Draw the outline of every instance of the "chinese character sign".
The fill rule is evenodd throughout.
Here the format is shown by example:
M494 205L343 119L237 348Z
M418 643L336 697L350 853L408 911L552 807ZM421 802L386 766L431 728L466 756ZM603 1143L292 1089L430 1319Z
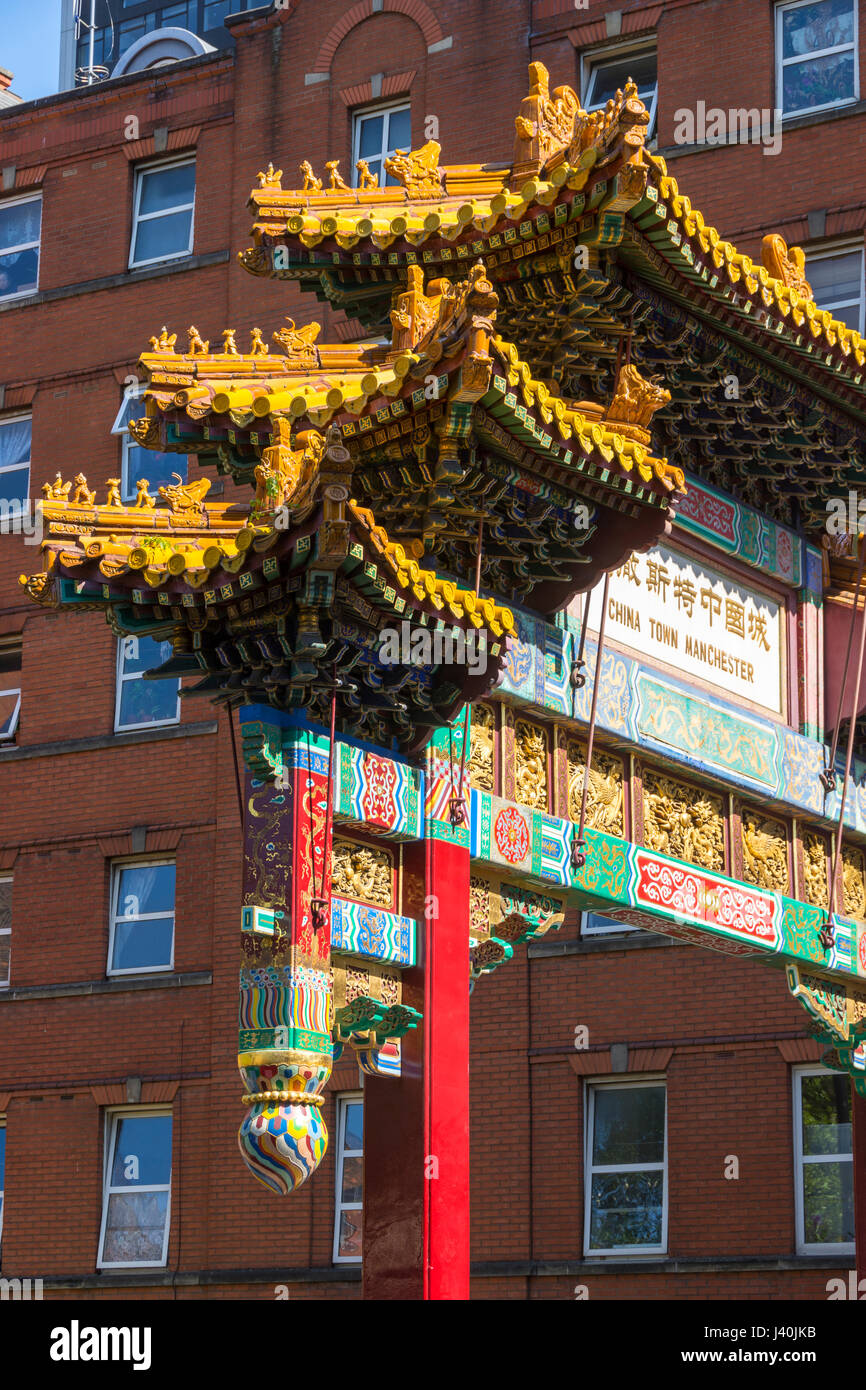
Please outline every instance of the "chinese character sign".
M635 555L611 575L606 629L608 639L637 653L651 664L671 667L680 679L696 679L735 701L743 699L765 711L780 715L786 714L784 683L784 607L779 601L704 564L661 545L642 555ZM601 585L593 593L590 606L590 631L597 631Z

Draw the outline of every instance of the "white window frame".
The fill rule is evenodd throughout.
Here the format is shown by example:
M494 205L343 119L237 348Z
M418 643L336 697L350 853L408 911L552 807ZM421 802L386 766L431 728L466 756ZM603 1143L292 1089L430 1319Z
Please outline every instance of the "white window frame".
M23 412L0 417L0 430L7 425L16 424L26 420L31 422L31 447L26 464L27 474L27 480L23 500L21 506L21 511L23 515L30 494L32 455L32 412ZM20 471L26 466L22 463L0 465L0 474Z
M123 644L128 638L129 634L124 637L118 637L116 664L114 733L124 733L147 729L174 726L180 722L180 679L177 677L177 698L176 713L174 717L160 720L150 720L135 724L120 724L122 688L123 683L143 679L143 673L125 674L123 670Z
M786 0L776 5L775 22L776 108L782 112L782 121L844 107L859 100L859 9L858 0L852 0L854 24L853 43L816 51L807 55L797 55L788 59L782 58L783 38L783 16L786 12L821 2L821 0ZM813 106L785 112L783 105L783 69L788 66L848 51L853 51L854 65L854 91L852 96L818 106Z
M3 1172L0 1176L0 1249L2 1249L2 1236L3 1220L5 1209L5 1153L4 1155L4 1167ZM0 1129L5 1131L7 1127L6 1116L0 1114Z
M5 981L0 978L0 990L10 987L11 975L11 953L10 955L9 977ZM0 875L0 884L13 884L13 875L8 874ZM11 922L9 928L0 928L0 937L9 937L11 946L11 939L12 929Z
M356 166L360 153L361 124L364 119L386 113L393 114L403 110L409 111L411 124L411 100L389 101L354 109L352 113L352 186L357 188L359 177ZM379 187L385 187L387 175L383 161L395 151L386 149L384 145L378 154L366 156L367 160L380 160L382 170ZM385 125L383 121L383 142L384 138Z
M37 267L36 286L29 289L0 294L0 303L37 294L39 287L39 277L41 269L41 244L42 212L40 212L40 236L36 241L0 247L0 259L6 255L37 248ZM0 209L29 202L38 202L42 204L42 192L35 194L28 194L13 198L3 198L0 202Z
M149 859L140 857L111 860L109 939L106 974L110 976L138 975L148 973L163 973L174 969L174 959L176 920L176 898L170 914L166 911L139 913L131 917L118 913L118 899L122 870L130 868L156 868L170 865L176 867L176 858ZM170 959L168 963L150 967L112 968L116 922L161 920L170 915L172 920L172 931Z
M105 1126L102 1195L102 1210L97 1257L97 1268L104 1269L148 1268L162 1268L166 1267L171 1225L171 1201L173 1166L173 1152L170 1158L169 1183L134 1187L111 1188L110 1183L117 1129L117 1121L125 1116L133 1116L143 1118L158 1118L172 1115L171 1107L128 1106L109 1109L105 1113ZM162 1258L158 1261L104 1261L103 1254L110 1195L132 1192L168 1192L168 1196L164 1232ZM172 1123L172 1150L174 1145L174 1127Z
M609 45L587 51L582 55L581 66L581 104L584 110L604 110L604 105L589 106L588 102L594 81L594 70L597 66L620 58L624 61L631 57L637 58L652 55L656 57L656 83L654 96L648 112L650 118L648 128L647 143L655 142L659 84L658 65L658 50L657 41L653 39L648 41Z
M0 697L13 696L17 697L8 732L0 734L0 751L14 744L20 717L22 693L21 686L16 687L7 687L0 690ZM7 647L5 639L0 639L0 652L7 650L12 646L11 641ZM18 637L18 645L23 654L23 642ZM4 679L4 675L0 675L0 682Z
M600 918L601 913L585 911L581 913L581 937L596 937L632 934L641 930L640 928L612 919L605 920L591 925L589 918Z
M139 165L135 167L133 210L128 269L137 269L152 265L185 258L192 254L195 230L195 187L191 203L186 203L162 209L158 213L140 214L139 210L144 176L165 169L191 164L195 169L196 157L187 155L183 157ZM140 221L153 220L186 210L191 211L188 249L143 260L134 260L138 226Z
M830 259L837 256L859 252L860 256L860 291L859 298L860 318L858 331L863 335L866 324L866 252L864 252L864 240L846 240L829 243L813 250L804 247L806 259L806 279L809 280L809 264L819 260ZM830 308L829 311L835 318L838 308L846 308L855 301L845 301L835 308Z
M355 1103L361 1103L363 1109L363 1091L341 1093L337 1095L337 1142L335 1172L335 1204L333 1250L333 1263L359 1265L363 1257L341 1255L339 1248L341 1216L344 1211L363 1211L363 1201L356 1203L343 1203L342 1198L343 1164L345 1157L363 1157L363 1149L346 1151L344 1147L348 1105Z
M651 1077L641 1075L640 1079L610 1078L587 1079L584 1098L584 1220L583 1246L584 1257L654 1257L667 1253L669 1192L668 1175L668 1107L667 1078L662 1075ZM665 1096L664 1141L663 1160L659 1162L594 1166L592 1162L592 1144L595 1116L595 1096L599 1090L656 1087L663 1087ZM663 1172L662 1225L662 1239L659 1245L620 1246L607 1249L594 1248L590 1244L592 1205L592 1177L595 1172L644 1172L653 1170Z
M805 1235L804 1165L817 1162L837 1162L850 1156L844 1154L808 1155L803 1154L802 1133L802 1079L811 1076L834 1076L834 1072L826 1067L812 1065L792 1068L793 1093L795 1242L797 1253L801 1255L846 1255L855 1253L855 1242L806 1243ZM850 1155L853 1166L853 1151Z

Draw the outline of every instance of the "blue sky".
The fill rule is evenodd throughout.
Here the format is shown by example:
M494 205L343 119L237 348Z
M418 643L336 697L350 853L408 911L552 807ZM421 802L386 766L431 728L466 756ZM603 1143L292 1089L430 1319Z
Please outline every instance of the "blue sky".
M0 65L15 74L11 89L26 101L56 93L58 85L61 0L0 0Z

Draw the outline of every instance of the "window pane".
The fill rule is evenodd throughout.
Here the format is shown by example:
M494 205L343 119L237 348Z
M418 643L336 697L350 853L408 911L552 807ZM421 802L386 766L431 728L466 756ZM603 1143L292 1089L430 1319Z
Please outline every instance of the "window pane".
M168 214L138 223L135 240L134 263L164 258L188 252L190 248L190 234L192 218L192 209L180 212Z
M361 1202L363 1198L363 1159L359 1157L348 1157L343 1160L341 1201L345 1203L352 1203Z
M20 701L20 691L0 694L0 738L9 738L15 730Z
M38 273L38 250L32 249L0 256L0 297L36 290Z
M600 1088L595 1093L593 1137L593 1164L629 1164L645 1162L663 1162L664 1155L665 1087L648 1087Z
M0 468L29 461L32 435L32 420L27 419L0 424Z
M379 155L382 151L383 133L383 124L384 118L382 114L360 119L359 157L364 158L371 154Z
M8 986L10 978L11 948L11 934L4 934L0 936L0 985L4 986Z
M411 146L411 111L406 108L389 114L388 135L387 149L389 153L398 148L406 150Z
M169 1193L165 1192L130 1194L114 1194L109 1197L103 1254L103 1261L107 1263L162 1262L164 1238Z
M12 919L11 920L12 898L12 881L0 882L0 930L5 931L11 929Z
M622 1246L661 1245L662 1239L663 1172L657 1171L646 1173L593 1174L591 1197L590 1246L594 1249L607 1249Z
M845 1243L854 1242L853 1165L851 1160L836 1162L803 1164L804 1199L804 1236L806 1244Z
M363 1103L359 1101L346 1104L346 1120L344 1149L349 1150L361 1150L363 1146Z
M0 502L23 504L27 500L29 485L29 466L22 469L17 469L0 473Z
M115 924L111 969L117 971L147 969L171 965L174 924L173 916L142 921L118 919Z
M122 638L123 674L127 676L158 667L170 658L172 650L170 641L157 642L153 637L141 636ZM147 683L152 686L157 683Z
M110 1184L112 1188L135 1187L141 1185L149 1186L169 1183L171 1174L172 1115L124 1115L115 1120L116 1130L115 1147Z
M191 203L194 197L195 179L195 164L189 163L140 174L142 182L139 209L140 214L153 213Z
M178 713L177 694L180 682L176 678L157 681L132 680L123 682L120 701L119 724L124 727L143 724L176 721Z
M0 205L0 250L38 242L40 236L41 214L41 198L28 202L6 206Z
M134 917L142 913L170 913L174 911L175 901L176 866L172 864L158 865L142 865L120 869L116 911L119 917Z
M806 271L808 281L812 288L816 304L822 308L838 301L860 300L862 279L862 253L860 250L807 260Z
M826 105L854 98L854 59L853 50L844 53L792 64L783 68L783 112L788 113Z
M853 0L817 0L814 4L784 11L782 19L782 58L790 58L854 41L854 11Z
M363 1213L359 1210L342 1212L340 1219L339 1254L344 1257L360 1258L362 1253L362 1229Z
M124 485L123 490L124 500L134 500L136 493L136 485L139 479L147 479L151 495L156 494L158 487L171 484L176 481L171 475L176 472L185 483L187 475L187 459L185 455L144 449L138 446L127 446L124 464ZM139 401L130 418L137 418L143 414L143 406Z
M836 1154L850 1154L852 1149L851 1097L849 1076L840 1074L832 1076L803 1076L802 1081L803 1155Z
M5 1161L6 1139L6 1131L5 1126L0 1126L0 1189L4 1188L5 1184Z
M594 80L591 90L591 110L603 105L624 87L630 77L637 86L639 94L647 105L651 102L657 80L657 54L650 53L623 57L614 61L598 63L591 68Z

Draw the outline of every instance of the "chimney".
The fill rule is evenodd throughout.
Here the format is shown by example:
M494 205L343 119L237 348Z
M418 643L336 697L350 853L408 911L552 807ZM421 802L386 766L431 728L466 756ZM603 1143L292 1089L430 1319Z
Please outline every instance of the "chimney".
M14 76L12 72L4 68L0 67L0 90L5 90L10 86Z

